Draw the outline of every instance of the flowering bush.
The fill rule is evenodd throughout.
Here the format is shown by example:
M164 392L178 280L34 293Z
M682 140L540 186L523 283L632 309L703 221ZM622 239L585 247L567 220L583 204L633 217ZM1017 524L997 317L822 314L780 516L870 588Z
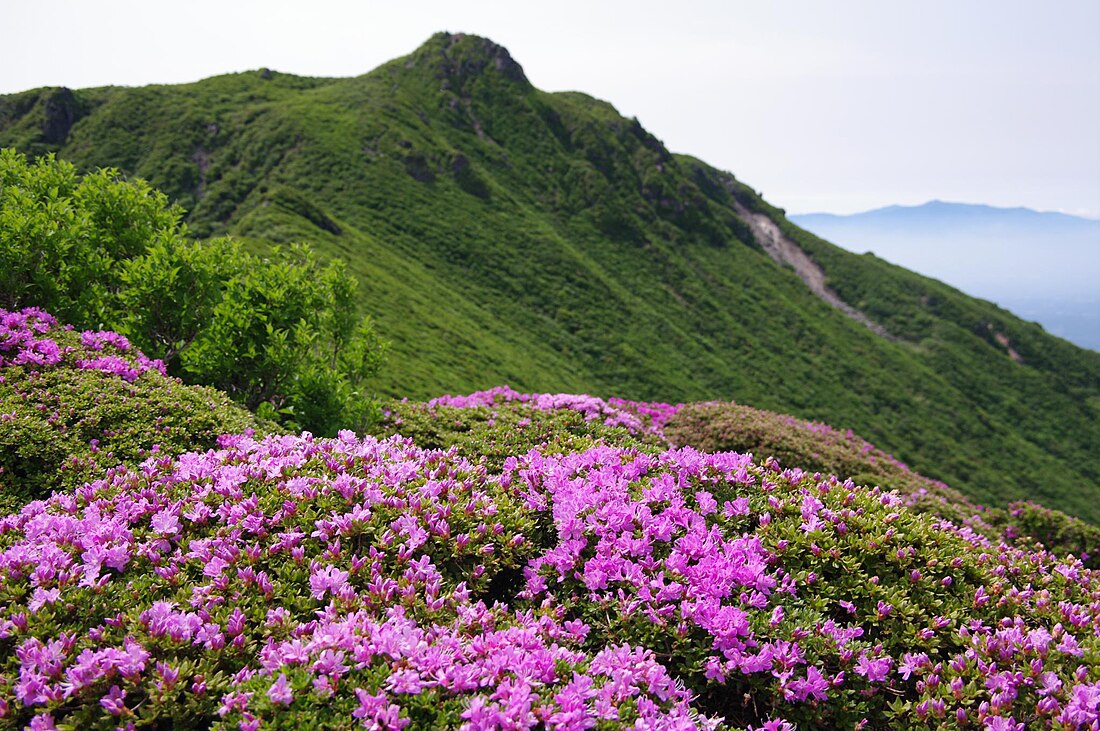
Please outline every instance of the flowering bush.
M130 465L89 461L81 474L92 478L0 518L0 728L415 728L502 729L893 728L1100 728L1100 582L1080 559L1003 541L930 513L917 513L899 494L741 453L667 447L664 432L688 408L574 396L525 395L503 388L424 404L392 403L384 437L222 435L213 450L179 454L199 432L176 429L186 409L177 400L163 416L173 448L125 452ZM88 426L52 390L88 377L108 393L183 398L118 335L61 329L43 312L3 313L0 370L10 403L45 414L45 428L22 413L7 421L13 445L42 427L47 445ZM122 421L103 435L130 444L162 436L147 423ZM1058 525L1034 510L1018 507L1020 521Z
M418 449L398 436L382 442L345 433L338 440L225 438L220 451L149 460L137 471L119 470L74 492L28 505L20 514L0 520L0 643L6 650L0 673L0 711L7 722L48 728L57 722L109 728L128 722L255 728L291 709L300 727L340 729L356 718L366 728L438 727L587 729L595 720L662 728L697 728L688 693L645 648L614 643L587 650L585 623L568 619L559 606L486 604L496 577L520 567L537 549L526 540L537 517L494 477L453 454Z
M967 503L962 495L940 483L913 472L902 462L871 444L849 430L840 430L823 423L808 421L731 402L709 402L686 405L671 416L664 431L677 444L709 451L730 450L777 458L786 465L832 473L909 493L922 489L934 492L946 492L950 501Z
M68 344L63 347L52 337L45 337L55 330L58 322L51 315L35 308L27 308L16 313L0 309L0 368L7 366L22 366L32 368L44 368L57 365L78 349ZM74 359L76 367L86 370L96 370L118 376L129 382L135 382L145 371L154 370L164 375L165 369L163 362L149 359L142 352L134 351L129 359L123 357L131 348L126 338L116 333L85 331L80 335L80 344L85 352Z
M614 398L608 401L590 395L560 394L528 394L518 392L508 386L502 386L466 395L445 395L428 401L426 405L429 409L438 406L461 408L496 407L510 403L526 404L536 410L544 412L569 411L581 414L586 422L597 422L609 427L621 427L634 436L646 435L663 438L663 425L682 407L662 403L656 404L641 403Z
M135 464L160 449L169 454L214 446L217 434L262 427L252 416L213 390L183 385L163 375L163 365L134 349L126 339L114 332L78 331L59 326L52 316L34 308L11 312L0 308L0 509L11 509L60 487L74 487L120 462Z
M709 726L716 715L743 727L784 720L808 724L934 727L946 723L1072 728L1095 722L1100 696L1099 589L1093 573L1076 562L994 544L972 532L909 513L895 495L729 453L707 454L688 449L648 452L599 445L578 454L543 455L536 450L507 460L498 474L450 452L420 449L401 436L383 440L344 433L339 439L223 437L219 451L148 459L138 470L122 470L0 520L0 707L8 724L70 723L111 729L124 723L259 728L292 716L301 727L338 728L354 720L369 728L586 728L594 725L669 728Z
M971 722L1075 727L1079 719L1097 719L1099 585L1075 558L1059 562L1045 552L1028 553L904 509L896 495L805 472L755 464L745 455L671 450L655 456L600 447L584 454L545 457L534 453L505 467L504 480L517 484L529 507L553 514L557 543L527 565L524 597L562 602L590 626L589 642L627 640L650 648L699 695L697 706L738 723L754 724L774 715L810 725L935 726L949 716Z
M1100 567L1100 529L1065 513L1029 503L1017 502L1004 507L991 507L977 504L947 485L910 470L904 463L847 430L733 403L708 402L686 405L676 409L664 423L665 436L673 443L710 451L732 451L752 453L759 458L774 457L787 465L844 477L859 483L897 490L909 509L969 527L995 541L1005 540L1023 547L1036 543L1057 554L1071 553L1080 558L1091 568Z
M1059 555L1068 553L1080 557L1085 566L1094 569L1100 568L1100 528L1057 510L1053 510L1031 502L1018 501L1009 504L1007 511L1002 511L1000 520L1004 523L1004 530L1009 540L1021 544L1028 540L1034 541Z
M498 471L506 460L534 449L547 453L581 452L598 445L614 445L648 451L656 450L665 443L662 433L644 418L591 396L519 394L506 386L465 396L445 396L426 403L398 401L389 403L376 434L380 436L399 434L412 438L418 446L437 449L454 449L463 456Z

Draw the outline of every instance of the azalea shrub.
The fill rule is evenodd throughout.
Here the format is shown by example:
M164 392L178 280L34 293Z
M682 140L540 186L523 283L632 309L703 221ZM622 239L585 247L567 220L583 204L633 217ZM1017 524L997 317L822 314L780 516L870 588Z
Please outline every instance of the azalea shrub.
M620 642L589 649L586 626L552 604L490 603L496 576L521 567L540 549L527 539L539 516L486 470L451 453L417 448L401 436L380 441L344 433L337 441L300 437L223 439L220 451L149 460L138 470L118 470L69 494L30 504L18 515L0 520L0 657L0 713L6 723L48 729L60 723L110 729L124 724L258 728L268 722L304 728L345 728L356 722L367 728L535 728L586 728L599 718L613 725L685 728L712 725L690 706L691 695L648 649Z
M0 310L0 510L12 510L33 499L45 497L54 489L71 489L121 463L136 466L148 456L214 448L218 434L251 431L265 433L275 429L212 389L185 385L164 375L164 363L148 358L116 332L82 331L60 326L50 314L31 308L18 311Z
M1024 548L1037 544L1058 555L1069 553L1081 559L1089 568L1100 568L1100 529L1078 518L1028 502L1017 501L1007 506L986 506L975 503L950 486L913 471L901 461L848 430L730 402L709 402L684 405L674 409L663 423L663 433L673 443L710 451L732 451L752 453L760 459L775 458L785 465L849 478L857 483L897 490L908 509L966 526L995 541L1006 541Z
M1100 528L1057 510L1050 509L1032 502L1017 501L1010 504L1000 518L1009 540L1017 543L1034 542L1059 555L1068 553L1079 557L1087 567L1100 570Z
M1080 728L1095 724L1100 706L1100 586L1080 561L995 543L969 529L909 511L896 494L736 453L598 443L573 453L528 449L494 466L395 436L381 439L344 432L338 438L222 436L217 451L151 458L0 518L0 719L13 726L299 728L696 728L891 727Z
M1100 698L1095 576L1078 561L994 544L974 532L907 511L895 494L768 463L755 465L747 455L673 450L654 456L601 448L581 455L529 456L513 466L529 504L553 513L558 543L528 565L524 597L562 600L590 624L590 640L628 639L653 649L697 694L698 707L748 726L769 717L815 726L937 726L940 722L1074 727L1082 720L1094 720Z
M586 423L594 423L609 427L621 427L633 436L639 437L644 436L657 437L664 441L664 425L683 406L660 403L653 404L629 401L617 398L605 400L596 396L568 394L538 394L520 393L507 385L465 395L445 395L426 402L428 408L441 406L465 409L481 407L494 408L507 404L522 404L541 412L574 412L582 415Z
M536 449L544 453L566 453L583 451L598 445L614 445L652 452L667 443L660 428L661 420L641 411L651 405L612 399L607 401L593 396L565 394L524 394L504 386L462 396L443 396L426 402L392 401L384 407L382 420L374 432L379 436L399 434L412 438L419 447L451 450L498 471L507 459Z

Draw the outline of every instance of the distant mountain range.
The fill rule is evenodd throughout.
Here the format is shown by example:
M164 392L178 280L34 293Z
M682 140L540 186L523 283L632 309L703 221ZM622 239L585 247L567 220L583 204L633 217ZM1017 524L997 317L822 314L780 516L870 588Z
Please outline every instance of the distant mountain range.
M186 210L186 223L195 237L233 235L260 252L273 243L308 241L325 257L342 257L359 281L362 306L393 346L378 388L387 394L417 398L506 384L530 392L569 392L663 401L726 399L853 429L915 468L991 505L1026 497L1100 523L1100 354L1079 348L996 306L874 257L855 255L802 230L733 175L688 156L673 154L637 120L624 118L609 104L578 92L547 93L534 88L508 51L484 37L440 33L412 53L356 78L305 78L263 69L183 85L77 90L46 88L0 97L0 145L35 155L53 153L86 170L106 165L148 180Z
M969 294L993 301L1026 319L1036 321L1053 334L1100 352L1100 221L1051 212L934 201L917 206L891 206L851 215L820 213L789 216L792 221L822 237L855 252L871 252L884 259L958 287Z

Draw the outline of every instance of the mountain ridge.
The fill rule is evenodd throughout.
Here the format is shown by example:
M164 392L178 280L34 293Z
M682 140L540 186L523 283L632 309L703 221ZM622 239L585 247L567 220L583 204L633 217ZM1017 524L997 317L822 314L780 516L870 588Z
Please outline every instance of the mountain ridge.
M198 237L231 234L254 246L308 239L323 255L344 257L361 283L362 303L393 344L391 365L379 387L387 394L419 397L476 390L505 382L530 391L577 392L679 401L725 398L857 430L923 472L995 505L1026 496L1100 522L1095 496L1100 476L1100 358L1048 337L1041 329L932 280L845 252L799 229L737 178L692 157L671 153L636 120L622 118L611 105L578 92L545 93L523 83L493 42L475 36L438 34L414 52L361 76L327 81L260 72L217 77L183 87L104 88L71 92L80 112L61 144L44 138L48 89L0 98L0 143L33 154L56 153L86 170L108 165L147 179L188 209L187 224ZM769 257L737 207L766 217L822 270L826 287L893 336L885 339L824 303L791 269Z
M963 212L967 210L986 212L998 212L1031 215L1094 223L1100 223L1100 219L1070 214L1060 211L1048 211L1035 209L1025 206L999 206L982 203L969 203L936 199L931 199L921 204L892 204L850 213L836 213L825 211L811 211L788 215L793 219L804 219L817 216L839 218L850 218L872 214L892 212L949 211Z

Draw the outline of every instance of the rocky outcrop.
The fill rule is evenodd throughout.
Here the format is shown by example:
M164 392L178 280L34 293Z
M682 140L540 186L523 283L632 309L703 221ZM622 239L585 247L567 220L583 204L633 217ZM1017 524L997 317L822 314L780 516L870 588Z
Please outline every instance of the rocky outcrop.
M41 126L43 141L51 145L61 145L65 143L72 127L81 115L81 105L72 90L61 86L46 97L44 105L45 118Z
M741 219L749 226L755 240L773 260L780 264L791 267L813 293L827 303L883 338L893 339L886 329L859 310L844 301L826 285L826 276L824 270L815 262L793 241L784 234L776 223L765 214L752 211L734 197L733 205Z

